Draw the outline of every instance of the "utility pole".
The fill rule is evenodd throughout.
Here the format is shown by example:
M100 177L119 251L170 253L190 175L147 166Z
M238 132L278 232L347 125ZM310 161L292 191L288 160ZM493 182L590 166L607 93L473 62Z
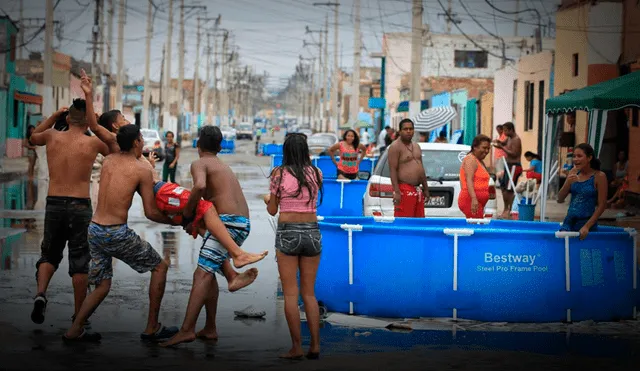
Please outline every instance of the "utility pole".
M213 76L214 88L213 111L213 115L215 119L212 124L216 125L219 110L219 106L220 102L219 103L218 81L217 77L218 61L218 35L214 33L214 55Z
M207 34L207 51L206 72L204 97L206 124L210 124L211 122L210 112L209 105L209 95L210 83L211 61L211 57L210 34Z
M331 88L331 108L329 116L329 121L331 121L334 116L337 112L338 98L338 75L339 71L338 62L338 51L339 37L338 33L339 3L337 2L330 2L326 3L313 3L314 6L334 6L334 18L335 16L334 25L334 69L332 77ZM336 122L334 130L337 135L339 132L339 122Z
M447 17L447 34L451 34L451 17ZM450 16L452 13L452 0L448 0L448 9L447 11Z
M109 21L107 27L107 39L108 37L107 44L107 68L106 70L109 75L111 75L112 69L112 61L113 29L113 22L115 11L115 0L109 0L109 6L108 15Z
M520 0L516 0L515 20L514 29L514 36L516 37L518 36L519 20L519 14L518 14L520 10Z
M181 0L180 11L180 31L179 39L180 37L179 46L179 65L178 69L179 74L178 79L178 129L177 127L178 135L182 130L183 121L184 103L184 91L183 87L184 71L184 30L184 0ZM169 60L171 57L169 55Z
M164 71L165 61L165 47L163 44L162 57L160 73L160 83L159 110L160 114L159 119L159 129L162 130L163 128L164 119L163 115L164 99L164 95L162 95L167 93L167 91L163 91L164 83L164 75L165 69Z
M326 87L326 78L323 76L324 66L327 62L325 57L323 55L323 46L325 46L323 42L323 34L326 36L327 31L322 29L316 31L310 30L308 26L306 26L306 33L319 33L319 42L312 45L319 46L318 57L318 70L317 74L319 83L317 95L317 104L315 95L314 96L314 105L318 105L319 115L319 122L313 127L318 131L322 131L324 122L324 101L323 92ZM314 121L316 121L317 115L314 109ZM328 23L328 14L326 22ZM310 45L305 42L304 45ZM313 93L316 94L315 88Z
M169 58L163 58L164 61L166 59L166 72L164 76L164 80L161 79L161 84L165 84L165 93L166 97L164 98L170 106L170 102L168 98L171 96L171 88L172 76L171 72L172 48L173 18L173 0L169 0L169 12L168 25L167 36L166 49L168 57ZM161 104L161 118L164 113L164 104Z
M24 43L24 28L23 17L24 19L23 12L23 0L19 0L19 23L20 27L19 34L19 45L23 45ZM22 46L18 46L17 51L17 59L20 60L22 59L22 52L23 48Z
M53 20L54 16L54 11L53 0L46 0L45 32L45 44L44 63L43 80L45 88L52 89L53 60L53 28L54 24ZM44 105L46 108L43 113L48 115L53 113L53 104L52 93L47 94L43 94L45 97Z
M355 9L354 32L354 61L351 90L352 90L350 105L350 114L349 120L353 126L357 120L359 111L360 79L361 48L360 43L360 0L355 0Z
M193 118L191 128L191 133L193 134L197 133L197 126L199 119L200 113L199 80L200 58L200 41L201 37L200 32L200 26L201 18L198 16L197 21L196 50L195 53L194 78L194 91L193 114Z
M115 94L116 98L116 109L122 110L123 81L124 68L123 57L124 35L125 13L125 0L120 0L119 4L118 33L117 69L116 92Z
M153 31L153 4L151 0L148 0L147 28L146 43L145 72L143 98L143 109L141 117L143 128L149 128L149 112L151 93L149 83L150 85L150 64L151 42Z
M420 112L421 103L420 90L421 69L422 57L422 25L423 13L422 0L413 0L412 22L411 69L410 108L409 106L410 118L417 116ZM417 130L414 135L413 141L417 142L419 135Z
M100 46L99 67L100 66L101 75L105 75L104 74L106 70L105 61L105 51L104 28L104 1L100 0L99 20L99 24L98 28L99 32L99 37L98 41Z
M323 95L323 107L324 115L326 115L326 121L324 125L324 132L329 132L330 113L328 113L329 102L327 102L327 98L328 94L327 90L328 84L328 65L329 61L328 52L329 47L328 40L328 13L325 17L324 40L324 54L323 77L322 87Z
M100 12L102 8L102 0L96 0L94 15L94 24L92 29L93 37L93 47L92 66L91 71L92 77L92 81L97 84L97 79L98 67L97 65L98 61L97 54L98 50L99 34Z

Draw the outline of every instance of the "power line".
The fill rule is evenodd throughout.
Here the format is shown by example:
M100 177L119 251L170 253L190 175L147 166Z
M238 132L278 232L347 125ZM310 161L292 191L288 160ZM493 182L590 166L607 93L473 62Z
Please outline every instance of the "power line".
M27 45L36 39L37 36L44 31L46 27L46 23L45 22L38 30L29 40L19 45L16 45L0 52L0 54L5 54L13 51L19 48L23 47ZM53 8L55 12L56 7L58 6L61 1L62 0L57 0Z

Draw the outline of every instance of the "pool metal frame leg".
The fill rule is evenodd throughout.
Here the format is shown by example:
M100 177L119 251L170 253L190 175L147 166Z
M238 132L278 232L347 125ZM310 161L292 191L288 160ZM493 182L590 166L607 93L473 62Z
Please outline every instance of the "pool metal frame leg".
M352 243L353 235L353 231L362 231L363 227L360 225L343 224L340 229L347 230L348 234L348 251L349 257L348 255L349 261L349 286L351 287L353 284L353 241ZM351 300L349 303L349 314L354 315L353 307L353 303Z
M571 232L559 231L555 233L556 238L563 238L565 243L564 242L565 254L565 288L566 292L571 292L570 273L570 238L574 238L579 236L579 232ZM572 322L571 315L571 309L567 307L566 314L567 322L570 323Z
M458 259L459 241L458 236L471 236L475 233L473 229L461 229L445 228L442 232L448 236L454 236L453 257L453 291L457 291L458 287ZM453 308L453 312L452 316L454 321L457 321L457 308Z
M638 263L637 248L637 233L636 229L632 228L625 228L625 230L633 240L633 271L632 275L633 279L633 290L637 290L637 274L638 268L637 261ZM633 308L633 318L637 320L637 308L635 305Z

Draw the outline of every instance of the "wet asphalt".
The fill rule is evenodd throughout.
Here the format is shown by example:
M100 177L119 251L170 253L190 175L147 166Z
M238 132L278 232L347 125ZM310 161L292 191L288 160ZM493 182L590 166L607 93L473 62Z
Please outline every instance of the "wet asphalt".
M114 260L114 278L110 294L91 318L92 330L103 335L101 344L64 345L60 337L70 325L73 312L73 298L66 254L49 287L46 320L42 325L31 323L30 316L36 285L34 277L42 236L47 182L43 180L30 181L22 179L0 184L4 204L2 209L31 210L31 220L3 219L4 233L26 229L25 233L2 239L0 269L0 369L92 369L172 369L179 368L252 369L257 368L290 369L491 369L541 367L550 368L574 365L584 369L636 369L640 350L637 340L584 335L570 345L561 333L545 337L532 334L491 334L480 332L454 335L449 331L415 331L408 333L369 329L367 337L359 336L367 329L345 328L324 324L322 330L322 359L317 361L290 362L277 359L277 355L288 350L290 344L273 245L275 235L261 197L268 189L269 158L253 156L254 143L240 140L235 155L221 155L232 167L240 181L250 209L252 230L242 248L253 253L269 249L269 256L253 266L259 269L259 276L253 284L235 293L229 293L224 277L217 276L220 293L217 317L219 341L197 341L169 350L139 340L147 319L149 273L140 275L120 261ZM160 318L164 326L180 326L186 309L201 240L190 237L181 228L161 225L145 220L140 199L137 195L130 211L130 226L156 249L170 264ZM190 188L189 163L198 156L194 149L184 149L178 172L178 182ZM249 306L266 312L264 319L239 319L233 313ZM308 330L303 323L303 344L308 345ZM198 329L204 325L204 309L198 323Z

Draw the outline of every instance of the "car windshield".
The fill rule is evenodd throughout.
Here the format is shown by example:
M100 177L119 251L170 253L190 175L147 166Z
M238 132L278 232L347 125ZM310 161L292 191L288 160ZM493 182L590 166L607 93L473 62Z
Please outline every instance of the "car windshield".
M252 129L251 126L252 125L248 125L244 124L246 125L240 125L238 129L241 130L246 131L250 131Z
M429 180L459 180L461 161L467 153L463 151L445 150L422 150L422 157L423 165ZM390 177L390 169L389 169L387 153L385 152L381 161L376 168L375 173L383 177Z
M333 145L335 140L332 137L328 136L313 136L308 138L307 142L309 146L325 146L329 147L329 146Z

